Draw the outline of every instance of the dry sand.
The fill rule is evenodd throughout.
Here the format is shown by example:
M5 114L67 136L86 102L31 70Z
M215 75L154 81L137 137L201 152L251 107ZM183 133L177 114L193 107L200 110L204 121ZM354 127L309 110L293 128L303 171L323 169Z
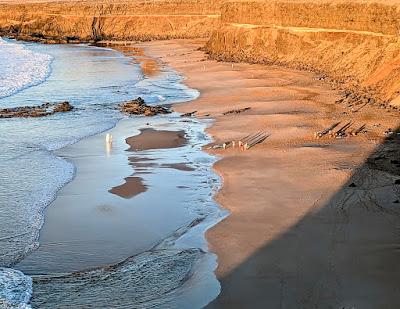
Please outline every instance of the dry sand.
M213 151L223 158L215 164L215 169L223 177L223 187L216 197L217 202L232 212L228 218L208 232L208 238L212 251L217 252L219 263L217 275L222 285L222 293L208 308L394 308L400 305L400 273L398 243L399 214L398 205L400 190L395 184L396 175L372 169L365 161L378 153L383 147L385 129L399 126L398 113L367 106L356 113L335 102L340 96L321 81L316 81L313 74L278 67L244 64L234 64L211 61L197 48L205 42L200 40L194 41L174 40L141 44L147 53L155 56L184 74L188 85L201 91L200 99L175 107L181 112L198 111L197 116L209 115L216 120L209 132L218 143L236 139L257 131L265 130L272 134L264 143L244 152L233 149ZM313 134L336 121L344 122L353 120L356 126L367 124L368 132L359 136L342 139L316 139ZM223 116L228 110L251 106L251 110L238 114Z

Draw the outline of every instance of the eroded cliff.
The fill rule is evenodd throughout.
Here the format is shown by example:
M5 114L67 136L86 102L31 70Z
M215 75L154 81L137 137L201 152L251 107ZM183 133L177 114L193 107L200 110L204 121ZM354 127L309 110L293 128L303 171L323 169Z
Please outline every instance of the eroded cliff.
M121 41L159 39L211 37L205 48L212 57L221 60L279 64L319 72L323 78L328 77L347 89L361 93L362 99L370 99L400 107L400 0L243 0L226 1L198 0L156 0L116 1L63 1L13 2L0 0L0 34L27 39L49 42L116 40Z
M236 61L275 63L305 69L314 70L328 76L353 90L394 106L400 106L400 3L396 1L321 1L234 1L226 3L222 6L221 13L222 26L214 32L205 49L215 58Z
M82 1L64 2L56 2L0 3L0 29L3 34L41 40L52 40L61 42L73 40L86 41L109 40L136 40L208 37L219 24L219 10L220 6L219 1L195 0L185 1L179 0L167 1L140 1L110 2L98 1L88 2Z

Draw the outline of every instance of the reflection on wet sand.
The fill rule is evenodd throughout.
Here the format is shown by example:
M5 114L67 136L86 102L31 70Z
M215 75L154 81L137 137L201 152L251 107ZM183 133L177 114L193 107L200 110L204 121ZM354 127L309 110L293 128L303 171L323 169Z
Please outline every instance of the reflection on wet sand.
M140 134L126 139L126 143L131 147L127 151L139 151L155 149L177 148L187 144L187 140L184 131L177 131L155 130L150 128L140 130Z
M126 143L130 146L129 150L142 150L157 149L176 148L185 145L187 142L184 131L172 131L148 129L141 129L139 135L133 136L126 139ZM139 174L145 172L149 172L149 168L169 168L181 171L194 171L195 169L184 163L170 163L158 164L154 162L155 160L149 158L129 157L128 160L129 164L133 166L136 174ZM126 199L129 199L142 193L147 191L147 186L143 184L143 179L140 177L134 177L135 174L125 179L125 183L109 190L110 193L114 194ZM110 148L112 144L112 136L108 134L106 135L106 143Z
M139 177L128 177L126 178L125 179L125 183L119 186L114 187L108 191L111 192L109 193L115 194L123 198L124 198L128 199L138 195L144 192L148 189L147 188L143 183L143 179Z
M163 164L159 167L165 168L169 168L178 170L183 171L194 171L195 169L191 167L184 163L173 163L171 164Z
M150 57L145 55L144 50L141 48L134 47L130 46L113 46L113 48L123 53L127 56L132 57L132 61L135 63L139 63L143 74L147 77L152 77L157 76L160 72L160 66L156 59Z

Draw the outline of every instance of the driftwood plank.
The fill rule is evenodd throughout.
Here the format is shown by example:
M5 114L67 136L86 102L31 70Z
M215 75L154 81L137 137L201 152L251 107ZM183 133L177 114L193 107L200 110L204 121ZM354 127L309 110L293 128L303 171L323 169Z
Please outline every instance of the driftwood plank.
M247 108L238 109L230 110L226 112L223 113L223 115L236 114L238 114L246 111L251 109L251 107L245 107Z
M350 121L334 133L334 136L337 137L341 137L345 136L346 132L346 130L350 128L353 123L354 122Z
M332 131L332 130L336 128L341 122L338 122L331 125L331 126L327 128L322 131L316 132L316 137L320 138L324 136L329 133L330 135Z
M356 136L361 133L361 132L365 130L366 126L366 124L363 124L361 127L356 130L352 132L351 131L351 135Z
M264 133L255 138L250 141L246 143L245 142L244 149L246 150L251 148L258 144L262 143L265 139L269 137L269 136L265 131Z
M192 111L194 112L189 112L181 115L181 117L191 117L197 113L197 111Z

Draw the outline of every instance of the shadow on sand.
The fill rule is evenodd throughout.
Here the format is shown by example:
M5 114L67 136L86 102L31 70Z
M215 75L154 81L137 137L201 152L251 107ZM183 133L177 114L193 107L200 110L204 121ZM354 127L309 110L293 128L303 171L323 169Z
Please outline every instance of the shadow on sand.
M275 240L268 243L230 273L220 279L223 292L206 308L322 308L358 308L400 308L400 139L399 130L385 140L353 174L349 182L338 191L330 200L315 211L308 213L305 217Z

